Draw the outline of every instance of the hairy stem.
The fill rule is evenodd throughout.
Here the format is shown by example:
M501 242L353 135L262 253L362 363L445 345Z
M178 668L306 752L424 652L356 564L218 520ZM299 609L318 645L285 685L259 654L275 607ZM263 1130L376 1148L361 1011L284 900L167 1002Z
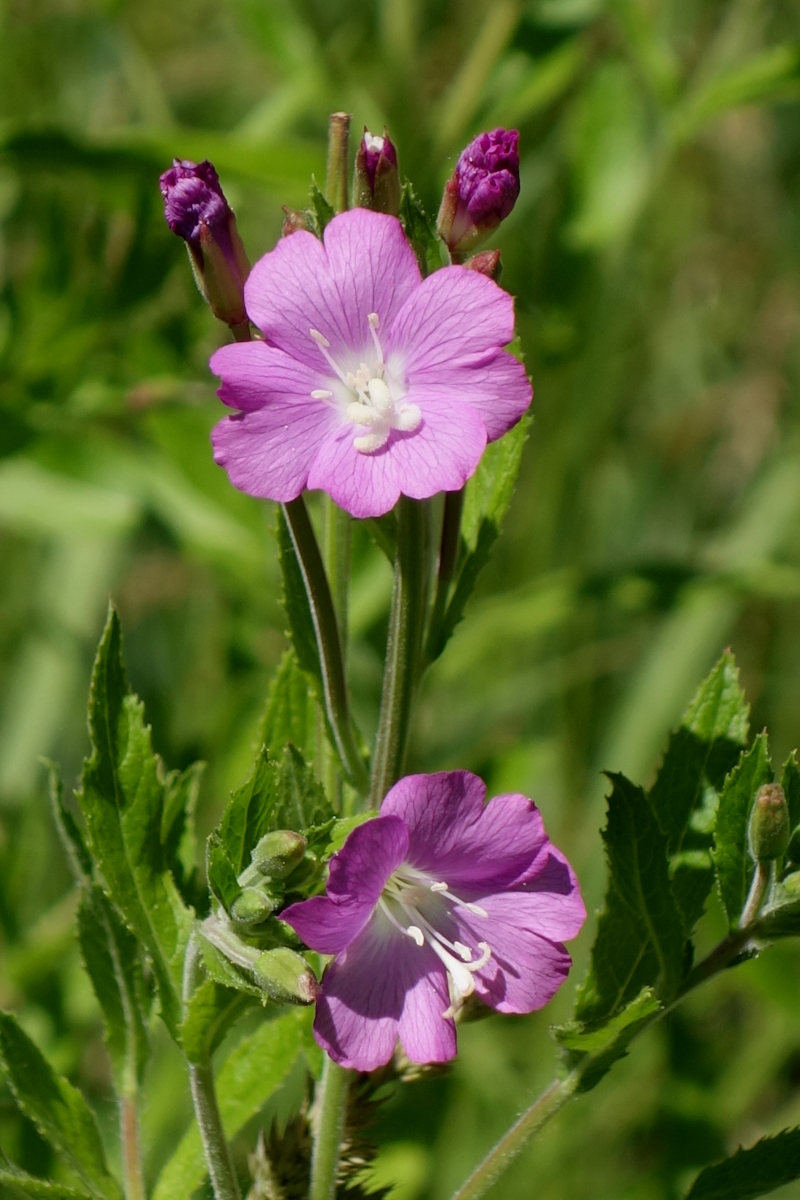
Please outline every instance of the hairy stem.
M427 552L429 510L424 502L415 501L402 496L398 508L398 538L380 713L374 753L370 800L374 808L379 805L387 791L402 774L416 685L419 679L428 587Z
M436 591L430 623L424 658L427 665L432 662L441 654L440 637L440 627L445 614L451 585L455 572L459 546L461 521L465 494L463 489L445 494Z
M329 121L328 148L325 195L336 213L346 210L348 206L348 157L350 114L339 112L331 114Z
M368 773L357 747L350 716L349 702L339 630L330 589L319 548L303 498L299 497L282 506L303 580L311 611L321 668L325 708L340 759L350 782L362 795L369 789Z
M525 1111L491 1150L463 1185L454 1194L452 1200L477 1200L484 1195L528 1143L539 1131L580 1089L582 1079L608 1051L606 1050L586 1054L565 1078L553 1081L534 1103ZM681 1002L691 991L729 966L753 939L757 932L757 928L741 929L726 938L703 960L692 969L674 1000L668 1005L641 1022L630 1041L632 1042Z
M752 924L757 917L761 908L768 888L771 882L774 864L758 861L756 865L749 893L739 920L740 929L745 929Z
M190 1089L195 1115L199 1129L207 1168L216 1200L242 1200L227 1141L225 1136L217 1103L211 1062L208 1056L204 1062L189 1064ZM184 962L183 983L183 998L185 1003L189 1000L198 982L199 964L198 936L196 932L191 935Z
M350 1071L337 1065L326 1054L322 1077L316 1093L315 1133L311 1167L311 1179L309 1200L331 1200L335 1197L340 1157L340 1150L345 1121L347 1094L351 1075Z
M125 1196L127 1200L146 1200L146 1196L141 1155L140 1132L137 1094L123 1095L120 1099L120 1127L122 1164Z

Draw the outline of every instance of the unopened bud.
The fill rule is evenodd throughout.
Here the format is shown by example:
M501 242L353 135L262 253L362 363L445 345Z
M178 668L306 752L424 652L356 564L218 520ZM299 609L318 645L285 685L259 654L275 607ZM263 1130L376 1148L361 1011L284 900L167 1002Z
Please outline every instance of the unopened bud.
M315 975L304 958L289 948L281 947L261 953L250 969L257 983L270 998L280 1003L290 1003L309 1004L316 1000L319 989Z
M502 262L499 250L487 250L478 253L465 261L462 266L478 272L497 282L502 274Z
M251 853L251 864L243 871L238 880L241 886L246 887L253 884L266 877L274 879L282 879L289 875L301 861L307 848L307 841L301 834L288 830L277 830L263 836Z
M461 152L453 175L445 187L437 223L439 233L453 255L462 255L479 243L511 213L520 191L518 131L497 129L479 135Z
M781 881L780 888L787 900L795 900L800 898L800 872L796 871L788 875Z
M240 326L247 321L243 289L250 269L246 254L237 230L235 218L222 191L216 169L207 160L198 164L185 160L174 159L172 168L160 176L160 188L164 201L165 217L170 229L186 242L198 286L217 318L232 326Z
M362 207L396 216L399 210L400 193L398 163L396 150L385 129L382 136L372 134L365 128L356 156L354 177L353 204L357 207Z
M281 236L286 237L295 232L308 230L308 223L306 213L302 210L294 209L283 205L283 211L285 215L282 227Z
M748 835L751 856L758 862L768 862L781 857L788 847L791 833L788 808L782 786L774 783L762 786L757 793L750 817Z
M262 889L251 887L245 887L231 904L230 915L239 925L253 926L261 923L274 912L278 905L278 901Z

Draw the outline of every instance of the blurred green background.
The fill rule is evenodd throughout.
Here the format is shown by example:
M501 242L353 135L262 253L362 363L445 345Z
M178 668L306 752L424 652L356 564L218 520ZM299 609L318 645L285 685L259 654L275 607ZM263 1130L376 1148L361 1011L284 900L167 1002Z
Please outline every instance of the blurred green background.
M53 835L39 755L59 759L71 784L87 747L84 712L89 669L110 592L120 606L132 683L145 700L156 746L173 768L207 760L199 820L205 832L249 766L269 679L285 645L270 508L235 492L211 458L207 432L220 414L206 360L225 337L195 292L183 248L164 226L156 178L175 155L215 161L252 259L275 244L284 204L303 205L312 171L322 180L327 112L350 110L356 130L389 128L406 172L432 213L458 151L474 132L500 124L521 129L522 198L497 238L535 388L535 422L507 528L455 640L428 679L414 730L413 769L465 766L484 774L492 790L523 790L538 800L553 835L576 862L591 910L602 898L603 766L649 780L670 727L723 646L733 645L759 728L768 724L779 761L800 737L800 1L743 0L0 0L0 1005L14 1008L50 1059L86 1090L113 1136L110 1081L96 1004L78 963L69 877ZM698 1166L800 1119L800 953L787 945L712 985L649 1035L596 1091L564 1112L493 1193L516 1198L679 1197ZM462 1029L456 1068L403 1090L380 1116L378 1178L398 1182L397 1200L443 1200L554 1069L547 1025L569 1013L573 981L544 1015L483 1021ZM366 733L374 728L390 582L388 566L360 529L355 532L350 669L358 718ZM189 1120L182 1064L164 1036L148 1076L144 1132L151 1179ZM0 1146L30 1170L46 1175L49 1151L0 1089ZM575 979L585 963L586 935L577 945Z

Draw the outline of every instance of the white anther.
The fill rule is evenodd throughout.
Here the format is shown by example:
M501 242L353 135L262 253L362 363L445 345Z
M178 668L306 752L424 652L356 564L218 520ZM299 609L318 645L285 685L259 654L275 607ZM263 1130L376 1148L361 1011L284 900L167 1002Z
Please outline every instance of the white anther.
M322 389L316 389L311 392L311 397L315 399L322 400L330 398L333 394L330 390Z
M369 313L367 319L369 324L372 329L377 330L379 327L380 322L379 319L379 315L375 312ZM378 140L382 142L382 138Z
M371 378L365 387L368 394L370 402L378 414L383 417L391 413L394 407L394 403L390 392L386 384L382 379L376 378Z
M448 884L445 882L437 882L430 885L430 890L433 892L446 892L448 889Z
M459 941L455 941L453 944L456 951L464 961L466 963L471 963L473 956L471 949Z
M485 909L478 905L473 903L466 903L465 906L469 911L481 917L488 919L489 914Z
M420 424L422 419L420 410L417 405L411 404L404 404L397 411L394 424L397 429L403 432L413 432Z
M312 328L309 332L312 339L316 344L322 348L329 348L331 344L329 340L321 333L317 330Z
M380 154L384 150L385 141L384 137L377 135L373 135L369 132L365 130L364 137L364 141L365 149L371 152Z
M412 925L407 928L406 932L416 943L420 948L424 945L425 939L422 930L417 926Z
M389 434L389 430L387 427L385 431L379 431L375 430L365 435L354 438L354 447L359 451L363 453L373 453L382 448L388 440Z

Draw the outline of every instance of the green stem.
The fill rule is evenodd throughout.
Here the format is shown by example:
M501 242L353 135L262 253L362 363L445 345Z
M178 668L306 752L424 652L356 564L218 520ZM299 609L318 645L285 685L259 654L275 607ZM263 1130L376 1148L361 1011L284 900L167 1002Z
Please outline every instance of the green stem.
M582 1078L609 1052L607 1047L603 1050L586 1054L566 1077L552 1082L542 1095L525 1111L491 1150L465 1183L454 1194L451 1200L477 1200L484 1195L532 1138L580 1089ZM725 939L703 960L693 968L673 1001L640 1023L630 1042L637 1038L676 1006L694 989L728 967L752 939L756 930L738 930Z
M398 538L380 713L374 753L370 800L373 807L377 808L388 790L402 774L416 685L419 680L428 586L427 551L429 510L426 504L401 496L398 511Z
M325 708L341 762L350 782L362 795L367 792L369 785L368 773L357 747L349 712L349 702L339 630L330 589L319 548L302 496L282 506L309 602L320 661Z
M426 665L432 662L441 654L440 637L440 627L445 614L451 585L455 572L460 540L460 530L464 499L464 489L454 492L445 493L436 593L430 623L424 658Z
M351 552L351 525L349 515L338 507L329 496L323 495L322 501L323 523L322 553L332 597L332 601L337 622L342 658L345 664L347 659L348 616L348 598ZM337 762L326 742L322 740L321 747L324 751L320 765L320 777L327 793L337 811L341 811L341 780Z
M223 1129L215 1092L213 1070L209 1056L202 1062L189 1064L190 1088L194 1110L201 1138L206 1164L216 1200L242 1200L226 1137ZM183 983L183 999L186 1004L197 985L199 977L199 950L196 932L191 935L184 962Z
M137 1094L132 1095L123 1095L120 1099L120 1127L122 1164L125 1196L127 1200L147 1200L143 1174L141 1152L139 1119Z
M317 1089L315 1131L311 1168L311 1179L309 1200L331 1200L335 1198L340 1157L340 1149L345 1122L347 1093L352 1072L339 1066L325 1055L322 1077Z
M336 213L344 212L348 206L348 155L350 114L339 112L331 114L329 121L328 150L325 195Z
M759 914L768 888L771 882L774 863L757 861L750 890L739 920L739 927L743 930L753 923Z

